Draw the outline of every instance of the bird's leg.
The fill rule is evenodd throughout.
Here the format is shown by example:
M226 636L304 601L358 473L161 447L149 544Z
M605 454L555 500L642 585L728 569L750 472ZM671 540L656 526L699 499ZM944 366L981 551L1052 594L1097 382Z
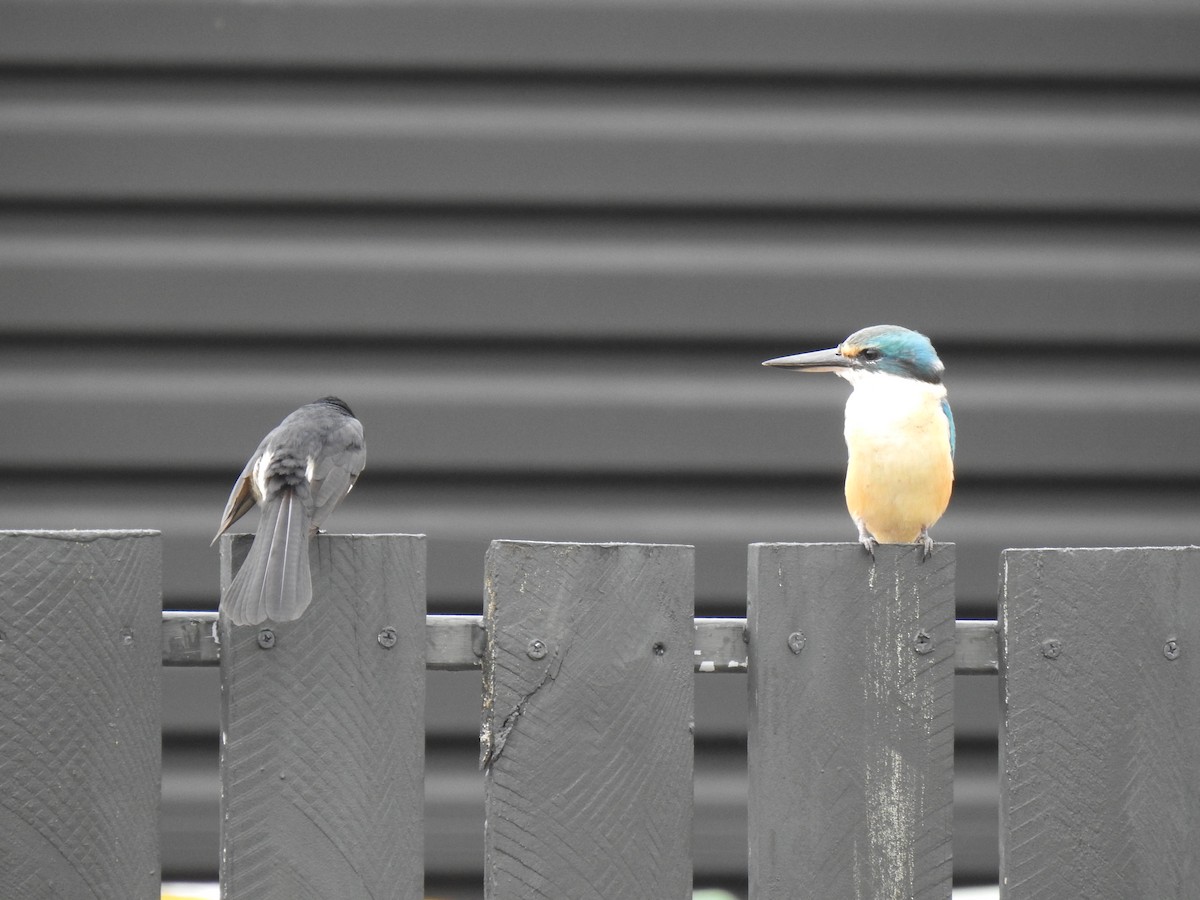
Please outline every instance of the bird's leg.
M858 539L874 561L874 549L878 542L868 531L863 520L859 519L855 519L855 523L858 529Z
M932 554L934 542L928 532L928 527L923 527L917 539L917 543L921 544L923 548L922 562L927 561Z

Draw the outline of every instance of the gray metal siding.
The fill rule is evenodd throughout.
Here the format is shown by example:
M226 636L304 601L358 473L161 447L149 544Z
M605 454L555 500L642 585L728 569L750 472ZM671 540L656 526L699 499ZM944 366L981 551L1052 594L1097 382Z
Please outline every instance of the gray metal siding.
M0 1L0 526L162 528L167 605L212 608L217 600L217 555L207 546L232 479L265 431L301 402L335 391L365 422L371 459L359 487L330 524L335 531L427 533L430 611L479 613L484 552L491 538L694 543L698 613L744 615L746 547L750 542L852 539L840 492L843 384L761 370L761 359L833 343L861 325L892 321L928 332L945 360L959 433L957 495L934 537L957 543L959 616L994 616L999 552L1004 547L1195 543L1195 448L1200 442L1200 7L1185 1L1007 3L623 2L252 3L142 0ZM215 672L167 672L164 838L166 871L215 871ZM430 878L482 872L482 789L474 770L478 678L429 674ZM697 878L745 878L745 678L697 678ZM995 679L959 679L956 877L981 879L995 872Z

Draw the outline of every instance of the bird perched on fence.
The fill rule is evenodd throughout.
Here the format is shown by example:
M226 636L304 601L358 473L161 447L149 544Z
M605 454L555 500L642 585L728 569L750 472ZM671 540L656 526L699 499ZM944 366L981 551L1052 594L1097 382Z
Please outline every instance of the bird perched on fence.
M260 506L260 520L250 552L222 599L221 607L234 625L258 624L268 619L279 622L297 619L312 601L312 588L308 547L310 539L353 486L364 467L366 455L362 425L345 402L336 397L326 397L303 406L289 415L265 437L235 482L214 541L255 504Z
M845 486L846 505L857 527L859 540L872 556L877 543L921 542L924 560L931 556L933 543L928 530L944 513L952 492L955 427L942 378L944 367L927 336L899 326L880 325L857 330L837 347L768 360L762 365L808 372L831 372L849 381L854 388L846 404L844 433L849 455Z

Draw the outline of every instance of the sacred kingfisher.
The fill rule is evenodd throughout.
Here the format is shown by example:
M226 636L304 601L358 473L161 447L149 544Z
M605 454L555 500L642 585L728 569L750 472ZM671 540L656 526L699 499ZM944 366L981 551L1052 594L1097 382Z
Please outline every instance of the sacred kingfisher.
M944 367L927 336L900 326L880 325L857 330L837 347L767 360L763 365L812 372L831 372L849 381L854 389L846 404L844 434L849 456L845 486L846 505L857 527L859 540L873 557L876 544L920 542L927 560L934 546L928 530L945 512L952 492L955 427L942 378Z

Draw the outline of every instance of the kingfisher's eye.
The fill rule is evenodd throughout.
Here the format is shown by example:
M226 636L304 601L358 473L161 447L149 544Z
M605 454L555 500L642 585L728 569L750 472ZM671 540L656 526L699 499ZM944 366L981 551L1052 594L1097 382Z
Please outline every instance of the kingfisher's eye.
M859 359L869 362L877 360L881 357L881 352L877 349L873 347L867 347L860 351L858 355Z

